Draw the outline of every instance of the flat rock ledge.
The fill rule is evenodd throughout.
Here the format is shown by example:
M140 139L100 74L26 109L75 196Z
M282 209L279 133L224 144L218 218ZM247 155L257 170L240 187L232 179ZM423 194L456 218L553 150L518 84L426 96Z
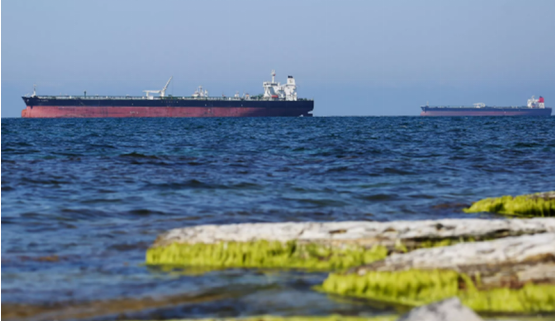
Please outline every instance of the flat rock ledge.
M339 270L363 265L383 259L393 253L403 253L417 249L444 246L465 242L475 242L481 240L490 240L519 235L532 235L540 233L554 233L555 225L554 219L546 218L535 218L522 220L445 219L441 220L378 222L334 222L320 223L314 222L235 224L225 225L204 225L171 230L159 236L146 255L146 263L150 265L200 266L211 269L216 268L249 267L256 268L298 268L318 270Z
M495 220L475 219L451 219L412 221L375 222L361 221L331 222L314 222L258 223L219 225L205 225L174 229L162 234L157 238L152 247L160 247L172 244L193 244L197 243L212 244L223 242L237 242L272 241L285 242L292 241L332 245L351 244L366 246L380 245L393 246L401 240L409 243L436 240L471 238L475 240L488 239L528 234L549 233L555 233L555 220L551 218L533 218L531 219L499 219Z

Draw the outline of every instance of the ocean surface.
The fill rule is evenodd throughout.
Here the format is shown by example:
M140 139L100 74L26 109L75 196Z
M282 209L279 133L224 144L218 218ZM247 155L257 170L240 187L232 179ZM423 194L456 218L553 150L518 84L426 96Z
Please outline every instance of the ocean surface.
M81 312L71 315L75 319L111 320L121 318L158 318L240 316L267 314L295 315L336 313L374 315L391 312L396 308L321 294L310 289L321 282L327 274L294 271L232 269L205 273L193 270L148 267L144 265L145 251L159 234L169 229L194 225L257 222L366 220L377 221L480 217L495 218L494 214L464 214L462 208L481 198L511 194L520 194L555 190L555 117L450 117L432 118L410 117L316 117L308 118L149 119L1 119L2 165L2 309L23 306L26 311L45 311L54 316L71 306L76 311L105 311L96 313Z

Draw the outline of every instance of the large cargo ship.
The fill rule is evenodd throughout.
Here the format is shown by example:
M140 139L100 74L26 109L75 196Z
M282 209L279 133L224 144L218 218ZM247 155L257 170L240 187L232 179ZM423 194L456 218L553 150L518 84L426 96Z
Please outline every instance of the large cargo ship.
M272 81L263 83L264 94L254 97L247 94L240 96L238 92L232 97L210 97L207 90L200 87L190 96L174 96L165 94L172 77L161 90L145 90L145 96L87 96L86 92L81 96L68 95L62 96L37 96L35 88L32 95L22 97L27 107L22 112L22 118L82 118L105 117L245 117L312 116L314 101L310 99L298 99L296 83L292 76L288 76L286 84L275 83L275 74L274 69L271 74Z
M492 106L487 106L483 103L477 103L470 107L428 106L421 106L422 111L420 115L423 116L550 116L552 111L550 107L545 107L544 99L541 95L537 100L534 96L527 101L527 106L496 107Z

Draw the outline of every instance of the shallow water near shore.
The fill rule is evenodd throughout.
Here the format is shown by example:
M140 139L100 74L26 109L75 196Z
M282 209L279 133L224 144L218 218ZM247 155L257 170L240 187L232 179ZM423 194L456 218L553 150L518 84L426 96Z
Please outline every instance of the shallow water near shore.
M136 318L166 318L240 316L267 314L290 315L325 314L378 315L400 311L395 307L326 295L310 290L327 276L323 273L237 269L207 272L193 270L153 268L143 265L147 248L161 232L174 228L196 225L253 222L373 220L378 221L476 217L487 218L501 217L494 214L464 214L461 209L480 198L554 190L554 117L452 117L432 118L410 117L317 117L311 118L145 119L2 119L2 309L33 311L32 307L60 318L112 320L123 315ZM105 314L58 314L70 306L80 311L105 310Z

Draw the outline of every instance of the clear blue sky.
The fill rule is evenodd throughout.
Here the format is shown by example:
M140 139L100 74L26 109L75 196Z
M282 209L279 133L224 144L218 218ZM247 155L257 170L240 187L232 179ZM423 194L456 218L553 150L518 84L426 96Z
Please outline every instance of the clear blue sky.
M2 117L19 117L24 105L20 97L32 91L32 85L37 84L39 94L81 94L85 90L92 95L141 95L144 89L160 89L171 75L175 78L167 93L190 96L198 85L203 85L211 95L233 94L237 91L253 94L262 93L262 82L269 79L270 69L276 69L278 81L284 82L288 74L296 77L300 97L315 98L315 115L419 115L419 105L432 104L469 105L478 101L491 105L524 105L531 95L543 95L548 106L555 106L555 4L553 0L468 0L328 1L322 0L242 1L145 1L3 0L2 5Z

